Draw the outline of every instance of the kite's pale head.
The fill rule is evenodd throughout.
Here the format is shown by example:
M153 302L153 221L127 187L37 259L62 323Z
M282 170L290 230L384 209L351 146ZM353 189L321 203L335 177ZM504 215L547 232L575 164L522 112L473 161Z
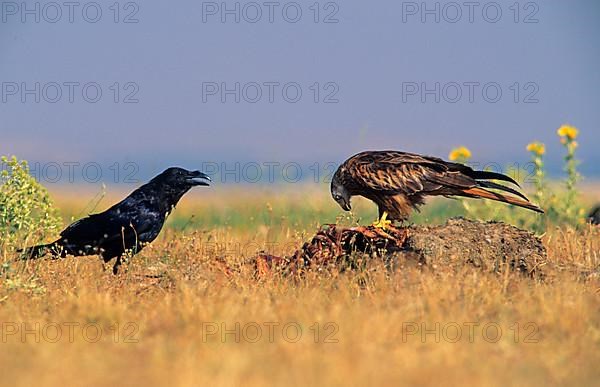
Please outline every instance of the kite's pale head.
M346 188L342 183L340 176L340 170L338 169L334 175L331 184L331 194L334 200L346 211L350 211L351 209L350 199L351 195Z

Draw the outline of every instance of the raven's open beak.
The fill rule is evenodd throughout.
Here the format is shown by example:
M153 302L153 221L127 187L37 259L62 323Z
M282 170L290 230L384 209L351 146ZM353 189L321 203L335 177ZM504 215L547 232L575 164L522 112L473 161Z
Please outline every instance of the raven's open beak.
M191 184L195 186L209 186L209 182L211 181L211 178L207 175L202 172L198 171L193 171L187 179L187 181Z

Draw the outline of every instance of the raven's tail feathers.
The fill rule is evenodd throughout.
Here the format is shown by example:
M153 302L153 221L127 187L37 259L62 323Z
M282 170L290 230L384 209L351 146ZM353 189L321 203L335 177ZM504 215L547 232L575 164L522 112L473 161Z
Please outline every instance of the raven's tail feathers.
M52 243L33 246L22 249L16 250L21 254L21 258L24 260L37 259L51 252L56 249L56 242L52 242Z

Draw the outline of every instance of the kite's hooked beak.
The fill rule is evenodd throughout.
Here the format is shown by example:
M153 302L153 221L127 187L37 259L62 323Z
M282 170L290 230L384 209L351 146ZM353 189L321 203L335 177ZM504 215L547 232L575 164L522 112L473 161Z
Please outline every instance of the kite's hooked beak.
M341 206L343 210L347 211L351 211L350 198L346 198L342 196L339 196L335 197L336 202Z
M351 206L349 200L347 201L343 199L340 204L341 207L346 211L351 211Z
M351 210L350 199L350 195L348 195L346 191L341 188L337 187L335 187L332 191L332 195L333 199L337 202L340 207L346 211L350 211Z
M204 173L200 171L192 171L187 179L187 180L191 185L196 186L209 186L208 182L212 181L210 177Z

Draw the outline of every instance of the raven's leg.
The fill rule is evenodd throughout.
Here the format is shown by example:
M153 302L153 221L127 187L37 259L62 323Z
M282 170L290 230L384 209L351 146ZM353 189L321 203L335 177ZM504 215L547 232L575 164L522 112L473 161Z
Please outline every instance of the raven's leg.
M122 264L122 257L120 254L118 257L117 255L116 261L113 267L113 274L116 275L118 274L119 269Z
M116 258L116 261L113 266L113 274L117 276L119 268L121 265L121 256L119 255L113 255L109 252L103 251L99 254L103 261L102 265L103 269L103 271L106 271L108 263L114 258Z

